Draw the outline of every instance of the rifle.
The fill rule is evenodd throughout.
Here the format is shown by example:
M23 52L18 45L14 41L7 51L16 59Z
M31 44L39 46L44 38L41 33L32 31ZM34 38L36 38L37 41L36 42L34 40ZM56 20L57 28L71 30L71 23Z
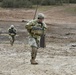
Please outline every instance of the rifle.
M43 29L43 34L41 36L40 43L40 47L44 48L45 47L46 47L45 43L45 39L44 28ZM38 7L38 2L37 5L34 17L33 19L35 19L37 13Z
M41 36L40 43L40 47L45 48L46 47L45 40L44 28L43 26L43 34Z
M37 13L38 7L38 3L35 11L35 14L33 19L35 19Z

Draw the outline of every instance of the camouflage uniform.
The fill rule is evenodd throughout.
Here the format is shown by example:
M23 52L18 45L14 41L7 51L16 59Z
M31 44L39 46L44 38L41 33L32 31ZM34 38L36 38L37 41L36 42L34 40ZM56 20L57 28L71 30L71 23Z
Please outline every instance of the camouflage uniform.
M38 26L42 27L41 24L38 23L37 20L38 19L34 20L33 20L26 24L26 26L25 26L27 30L29 33L29 42L30 46L33 46L39 48L39 47L40 37L41 39L40 35L32 34L31 31L32 27L35 26L40 27ZM43 24L44 30L47 28L46 24L44 22Z
M15 40L16 30L12 24L11 27L8 29L9 37L10 35L9 39L10 37L10 43L12 47Z
M31 54L31 61L30 59L32 65L33 64L39 64L35 61L37 53L37 49L38 49L40 44L40 40L41 36L39 35L33 34L32 35L31 30L34 26L37 27L43 28L45 30L47 27L45 23L44 22L40 23L39 24L38 19L34 19L36 20L33 20L27 23L25 27L29 33L29 43L32 49Z

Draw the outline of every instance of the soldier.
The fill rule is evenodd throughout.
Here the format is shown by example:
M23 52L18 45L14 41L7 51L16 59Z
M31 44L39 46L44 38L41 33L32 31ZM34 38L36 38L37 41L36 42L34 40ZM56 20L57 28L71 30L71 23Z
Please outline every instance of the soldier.
M8 32L10 37L10 43L12 47L15 40L16 30L14 26L15 25L11 25L9 29L8 28Z
M38 64L35 60L37 55L37 51L40 45L40 40L41 36L47 27L45 23L43 22L44 20L44 14L40 13L39 13L37 17L38 18L27 23L25 27L29 33L30 37L29 39L29 43L32 49L31 54L31 61L30 59L31 64Z

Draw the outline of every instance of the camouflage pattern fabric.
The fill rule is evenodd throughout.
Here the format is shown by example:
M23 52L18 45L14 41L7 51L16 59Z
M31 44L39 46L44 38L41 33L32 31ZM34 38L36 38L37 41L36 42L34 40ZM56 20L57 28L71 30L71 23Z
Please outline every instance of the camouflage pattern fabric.
M15 41L16 29L14 28L10 28L8 29L9 37L9 38L11 46L13 46L14 41Z
M41 23L43 24L43 26L39 23L38 23L37 19L35 20L33 20L27 23L25 27L29 33L29 45L32 46L39 48L39 45L41 36L39 35L33 34L32 35L31 30L34 26L39 27L43 27L44 28L44 32L47 27L45 23Z

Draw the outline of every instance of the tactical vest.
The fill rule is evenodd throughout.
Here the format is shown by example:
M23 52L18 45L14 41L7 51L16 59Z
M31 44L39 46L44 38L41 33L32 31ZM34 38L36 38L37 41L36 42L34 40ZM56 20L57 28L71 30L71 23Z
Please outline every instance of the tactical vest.
M9 28L9 33L11 33L16 34L16 30L12 28L10 30Z
M38 35L42 35L44 31L43 23L38 22L35 26L32 27L31 32L33 34Z

